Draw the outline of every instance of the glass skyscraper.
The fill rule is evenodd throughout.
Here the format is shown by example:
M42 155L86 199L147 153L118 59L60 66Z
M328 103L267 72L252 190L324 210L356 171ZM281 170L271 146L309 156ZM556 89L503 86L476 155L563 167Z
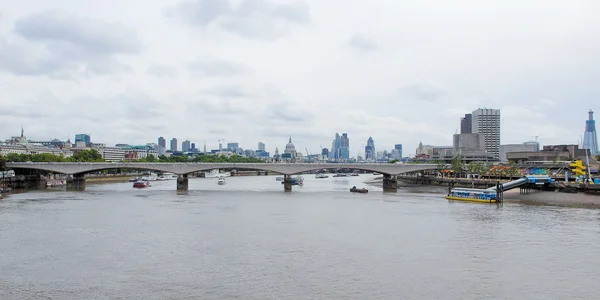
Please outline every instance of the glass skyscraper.
M376 157L375 156L376 153L375 148L374 141L371 136L369 138L365 147L365 160L370 161L374 161Z
M593 112L591 109L588 114L589 114L588 120L586 122L586 126L584 134L583 143L583 149L589 149L591 155L598 155L598 146L597 135L595 127L595 121L593 118Z

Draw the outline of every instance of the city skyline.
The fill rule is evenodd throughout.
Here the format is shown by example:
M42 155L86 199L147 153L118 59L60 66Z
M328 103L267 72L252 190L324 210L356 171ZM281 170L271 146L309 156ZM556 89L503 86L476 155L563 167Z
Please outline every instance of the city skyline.
M294 2L266 0L242 7L232 1L197 1L134 2L115 11L118 1L86 1L64 0L58 4L50 2L10 2L0 16L0 80L3 90L0 135L11 136L23 125L32 139L56 138L64 140L84 131L96 140L107 144L156 142L156 136L192 141L215 149L218 139L233 141L252 149L260 139L270 152L283 147L290 134L298 148L319 154L321 145L329 149L334 132L347 132L350 138L350 157L364 152L364 142L372 135L378 148L391 150L396 143L402 143L408 156L421 140L430 145L449 145L453 134L460 131L460 117L478 108L492 107L502 110L500 140L507 144L521 143L537 136L542 144L581 144L581 115L589 109L597 110L600 91L591 79L599 76L600 62L595 44L587 37L600 35L600 22L593 13L600 8L600 2L572 1L568 7L536 0L527 5L511 0L498 3L493 11L479 1L468 1L459 6L443 1L432 3L392 1L336 3L311 0Z

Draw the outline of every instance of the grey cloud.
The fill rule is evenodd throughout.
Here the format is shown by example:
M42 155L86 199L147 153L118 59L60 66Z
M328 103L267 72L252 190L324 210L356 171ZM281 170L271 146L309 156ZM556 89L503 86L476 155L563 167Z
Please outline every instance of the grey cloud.
M400 90L401 95L409 98L412 100L417 100L421 101L432 102L436 101L441 98L444 94L444 92L428 84L415 84L402 87Z
M286 34L292 24L301 25L306 24L310 22L310 17L308 5L302 1L298 1L287 4L277 4L264 0L243 0L236 6L231 5L230 0L198 0L193 2L187 1L181 3L167 12L167 16L174 17L179 17L190 24L202 28L206 28L213 25L238 35L245 37L270 40L276 39Z
M348 45L357 50L361 52L366 53L374 51L378 49L378 45L371 39L361 34L353 34L349 39L348 41Z
M47 11L18 19L12 32L21 39L13 39L11 43L4 41L0 46L0 67L18 75L48 75L54 78L70 78L69 73L80 73L84 76L90 76L108 74L116 72L131 71L130 67L119 62L115 56L119 54L138 54L142 48L135 32L117 23L108 23L54 11Z
M202 75L212 77L229 77L244 73L249 72L250 69L246 66L242 64L233 62L215 59L202 59L188 64L187 67L190 72L195 75Z
M246 98L255 97L256 95L250 92L246 91L243 87L234 85L228 85L226 86L219 86L208 89L201 91L202 95L203 94L220 97L225 97L227 98L236 97Z
M173 66L156 64L149 67L146 72L149 74L159 77L163 78L170 77L177 77L179 76L179 72L177 68Z

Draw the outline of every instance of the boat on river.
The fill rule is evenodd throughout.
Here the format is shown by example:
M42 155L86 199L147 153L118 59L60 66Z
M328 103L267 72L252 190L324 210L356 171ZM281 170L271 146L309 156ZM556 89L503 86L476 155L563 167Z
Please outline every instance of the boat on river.
M217 184L220 185L224 185L226 184L225 177L223 176L221 177L219 177L217 181Z
M141 180L139 180L133 183L133 185L134 188L144 188L149 187L151 186L149 181L145 180L147 181Z
M321 173L319 173L315 175L315 178L319 179L320 178L328 178L329 176L325 174Z
M178 179L178 175L171 173L163 173L162 175L158 176L156 180L158 181L171 180L176 180Z
M364 188L360 189L355 187L354 185L351 189L350 187L350 192L357 193L368 193L368 190Z
M231 175L231 173L229 172L220 172L219 169L214 169L209 172L204 172L204 177L207 178L217 178L223 176L227 177Z
M479 189L469 188L453 188L450 192L445 198L449 200L458 201L464 201L486 203L498 203L497 195L496 191L490 190Z

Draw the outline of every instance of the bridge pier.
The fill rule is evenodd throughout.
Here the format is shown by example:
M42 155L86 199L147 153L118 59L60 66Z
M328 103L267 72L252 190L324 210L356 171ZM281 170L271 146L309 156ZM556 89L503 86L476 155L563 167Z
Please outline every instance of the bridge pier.
M184 175L179 175L177 179L177 191L187 191L188 189L189 184L188 183L188 174L182 174Z
M84 191L86 187L86 185L85 174L75 174L67 178L66 184L66 188L67 190L76 191Z
M397 177L394 175L390 175L384 174L383 183L383 189L384 191L395 192L397 191Z
M283 181L284 187L284 191L287 192L291 192L292 190L292 176L290 175L284 175L284 179Z

